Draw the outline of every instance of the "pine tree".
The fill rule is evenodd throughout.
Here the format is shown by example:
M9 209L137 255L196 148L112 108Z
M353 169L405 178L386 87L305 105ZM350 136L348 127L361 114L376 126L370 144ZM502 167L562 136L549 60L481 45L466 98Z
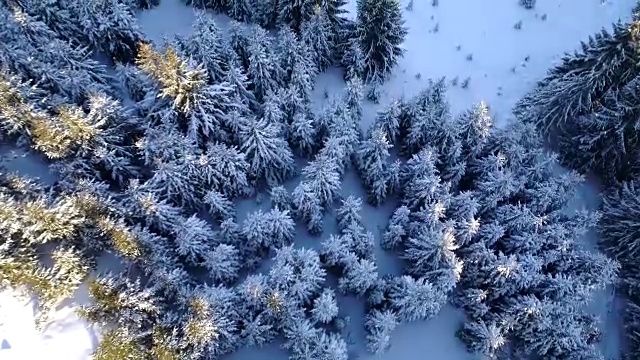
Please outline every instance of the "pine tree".
M407 153L413 154L427 146L437 147L442 127L450 121L450 107L446 97L446 84L442 78L436 81L430 80L428 86L419 93L403 110L401 116L407 119L402 125L406 130L405 142L403 150Z
M287 189L283 186L274 186L270 191L271 205L273 208L277 208L283 211L287 211L291 212L293 209L293 204L291 195Z
M173 230L175 238L176 252L183 257L189 262L193 264L199 264L202 258L210 251L213 240L213 231L207 222L199 218L195 215L181 221Z
M364 77L367 81L386 78L391 72L404 52L400 46L408 32L404 25L400 3L396 0L385 0L381 1L367 0L359 0L357 4L357 30L358 38L365 62Z
M93 0L86 2L68 2L68 11L76 15L78 24L81 28L82 40L85 44L90 45L109 54L114 59L121 62L131 62L135 59L138 44L145 39L143 34L137 23L133 10L124 2L116 0Z
M273 265L269 272L269 283L272 288L284 295L289 302L302 305L309 304L315 296L321 293L322 285L325 280L325 271L321 266L319 256L315 251L307 249L296 249L291 245L277 250Z
M467 163L472 163L474 158L481 154L490 134L491 128L493 122L488 113L489 109L484 102L480 102L466 111L456 119L456 125L459 126L461 139L463 146L463 157Z
M309 232L313 234L318 234L322 232L322 221L324 209L320 202L320 200L310 182L302 182L293 190L292 195L293 205L295 209L297 216L305 221Z
M348 41L344 53L341 58L341 63L346 70L345 75L345 79L362 78L365 76L367 67L367 59L364 54L358 39L357 38L353 38Z
M471 351L477 351L492 357L501 349L505 346L507 340L505 335L505 329L503 329L497 324L493 322L487 323L483 321L476 321L478 322L465 323L464 328L459 331L458 335L460 338Z
M235 209L233 203L223 194L215 190L207 192L203 200L204 204L206 204L208 208L209 214L215 218L223 221L227 219L235 217Z
M211 185L215 189L231 199L250 194L251 189L249 183L248 177L251 167L243 153L239 152L237 148L233 147L229 147L223 144L212 144L208 147L207 154L208 159L207 164L213 166L209 169L212 172L202 174L203 178L207 179L207 183Z
M254 23L258 24L263 27L268 29L273 28L276 24L277 19L278 15L278 1L274 0L251 0L251 7L252 11L251 15L251 19Z

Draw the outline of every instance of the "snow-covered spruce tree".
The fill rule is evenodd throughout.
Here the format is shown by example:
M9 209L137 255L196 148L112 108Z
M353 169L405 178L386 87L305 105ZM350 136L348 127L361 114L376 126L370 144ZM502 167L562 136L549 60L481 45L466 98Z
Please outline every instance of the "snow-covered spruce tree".
M597 333L593 318L582 310L595 289L602 289L614 279L617 267L615 263L600 254L581 249L582 236L597 222L597 216L585 211L566 211L581 177L574 175L561 177L557 171L556 158L542 150L542 140L532 125L517 123L504 129L494 130L489 137L481 156L469 171L476 180L473 187L477 205L456 196L452 202L458 209L446 212L460 225L460 219L475 219L480 222L476 235L466 237L458 251L465 265L462 272L455 303L464 308L470 318L466 329L461 330L460 335L475 350L485 349L487 355L503 350L497 348L500 342L480 337L478 323L491 324L499 319L509 319L508 323L500 323L498 334L509 341L519 353L526 355L593 358Z
M0 10L0 21L3 25L0 29L0 61L24 81L39 79L38 86L60 98L56 99L57 105L63 102L78 104L82 103L86 98L86 94L93 92L112 94L105 66L90 58L88 49L74 45L68 41L62 39L53 31L43 23L16 7L9 9L3 6Z
M203 65L209 75L209 80L213 83L223 82L231 64L227 63L229 57L223 53L229 49L224 45L225 40L220 29L211 15L203 12L197 12L195 21L192 26L193 31L191 36L187 40L187 50L190 56Z
M275 27L277 21L278 15L278 0L250 0L250 6L251 10L250 17L252 22L259 25L264 28L269 29Z
M164 310L160 298L149 289L142 286L139 278L132 280L122 273L117 274L104 274L88 281L88 292L92 303L79 308L79 315L91 323L103 326L109 324L128 334L135 341L142 341L160 315L160 311Z
M317 197L319 205L324 208L330 206L337 197L341 184L341 180L338 165L334 159L319 153L307 166L303 168L302 173L304 180L300 182L299 187L307 187Z
M373 130L365 140L361 143L357 153L357 167L361 178L368 193L368 201L375 205L381 204L385 199L389 193L389 187L387 183L387 174L389 151L392 147L382 130Z
M330 21L325 11L316 11L310 19L302 23L301 34L301 40L307 50L311 52L312 62L319 71L324 71L332 62L334 43L331 25Z
M287 303L287 306L301 306L313 304L313 299L322 292L322 287L325 281L325 270L322 268L318 254L314 250L304 249L297 249L292 246L286 246L277 250L274 259L274 263L269 272L269 276L268 283L270 288L278 292L283 298L283 302Z
M424 89L415 97L405 104L401 110L400 119L402 132L405 134L403 152L407 154L414 154L426 146L438 148L440 144L438 143L440 130L447 123L451 121L450 108L446 95L446 84L443 77L435 81L430 79L428 86Z
M161 119L171 115L173 111L178 111L178 122L192 139L199 141L215 140L228 141L229 135L224 128L229 122L229 113L238 106L233 100L231 94L233 89L228 83L208 84L209 76L203 66L194 64L181 58L173 48L167 47L162 54L147 44L142 44L139 49L137 62L138 66L155 79L160 89L161 97L168 99L171 103L170 108L162 111Z
M240 249L252 256L259 255L264 251L273 247L278 248L282 247L291 243L295 234L295 223L288 211L275 208L266 213L259 211L251 213L245 220L243 224L243 236L246 241L245 248Z
M483 101L474 105L469 109L462 113L455 121L455 126L459 127L460 138L462 145L462 157L468 165L472 164L474 159L481 154L490 134L492 128L493 122L490 116L488 107Z
M537 88L518 103L515 110L516 114L524 120L536 124L546 136L550 136L556 131L580 121L580 116L588 114L598 108L603 97L609 90L623 87L639 74L633 64L637 61L638 55L635 49L638 35L639 22L635 20L630 23L620 23L614 24L612 33L603 30L581 44L581 49L573 54L566 54L561 63L548 71L547 77L538 84Z
M366 69L367 65L365 55L362 49L358 38L350 38L345 46L345 49L340 60L341 64L345 69L344 79L363 78L366 73Z
M405 275L392 280L389 291L389 302L390 306L398 315L399 319L407 321L426 320L434 316L447 301L447 294L430 283L430 282L423 278L414 279L413 277Z
M271 188L270 193L271 206L274 208L277 208L283 211L286 210L290 212L293 210L293 204L291 195L289 191L282 185Z
M97 0L85 1L67 0L62 2L67 4L66 9L76 17L78 25L82 30L74 36L83 36L79 39L83 44L91 46L110 55L116 61L128 63L134 61L136 57L138 44L146 38L138 25L133 9L125 1L119 0Z
M638 121L640 114L637 104L640 96L640 77L636 77L620 88L611 88L601 99L598 108L591 113L579 117L569 126L564 126L564 131L559 137L559 149L564 164L583 173L596 173L606 184L614 184L618 182L633 179L640 173L640 163L637 159L640 154L640 140L637 135Z
M634 160L637 140L632 129L636 120L635 108L632 104L636 95L637 72L633 64L638 55L634 50L637 34L637 18L628 24L615 24L613 33L602 32L589 40L580 53L567 57L563 63L550 71L547 81L539 83L538 90L523 100L519 107L522 117L538 122L557 144L564 163L583 172L597 173L606 184L614 184L619 181L631 180L638 170Z
M388 142L393 145L399 140L401 127L400 126L400 118L401 112L400 101L392 100L388 105L378 112L373 125L369 130L370 134L378 130L383 132Z
M410 216L411 212L407 206L400 206L395 210L390 219L380 243L381 247L388 251L396 248L405 243L409 232Z
M407 33L402 16L401 6L398 0L358 0L357 5L357 35L360 47L364 56L364 78L368 81L375 79L385 79L391 71L405 51L400 47Z
M292 200L296 215L306 223L307 229L311 234L317 235L321 233L323 228L323 217L324 207L320 204L320 200L309 182L302 182L292 191Z
M318 322L327 324L337 317L339 311L337 302L335 297L335 293L331 289L325 288L321 294L314 301L313 307L311 312L314 320Z
M223 221L235 217L235 209L234 205L225 195L220 192L216 190L212 190L207 192L203 199L203 203L206 204L209 213L214 219L218 219Z
M601 245L607 253L620 262L621 266L620 272L622 291L628 301L624 316L625 334L628 340L630 356L640 355L640 340L637 335L640 328L640 313L638 309L640 302L640 288L637 274L638 252L638 232L640 228L640 223L635 215L640 211L640 200L635 180L623 184L618 188L612 189L603 196L602 217L598 225L598 230L601 237Z
M291 146L296 152L299 155L306 158L310 158L314 154L318 147L318 140L316 122L314 118L302 112L297 112L294 116L291 124L289 128L289 142Z
M270 93L276 93L282 84L283 78L283 71L278 62L277 56L271 46L272 40L266 30L254 24L250 29L249 41L247 49L248 57L248 67L247 71L251 84L252 90L257 100L261 101Z
M315 0L279 0L277 3L277 24L281 26L290 26L294 31L299 32L303 23L309 20L315 12L317 3Z
M391 335L398 324L397 314L390 310L379 311L381 310L375 310L367 315L365 326L367 333L366 340L367 350L376 355L380 355L386 352L391 347Z
M293 154L287 143L280 135L280 125L269 123L264 119L248 118L245 123L241 125L239 130L241 143L241 150L245 155L248 162L251 174L256 178L269 184L277 184L281 183L294 173L294 163Z
M2 214L0 220L3 243L0 247L0 281L2 290L11 287L37 299L38 305L36 323L40 324L46 321L50 310L61 300L73 295L77 288L84 280L93 266L88 253L82 253L78 247L90 240L81 238L91 224L73 197L66 195L57 196L52 192L45 193L44 189L17 176L8 174L3 168L0 177L0 206ZM39 255L44 244L50 247L50 262L44 263Z

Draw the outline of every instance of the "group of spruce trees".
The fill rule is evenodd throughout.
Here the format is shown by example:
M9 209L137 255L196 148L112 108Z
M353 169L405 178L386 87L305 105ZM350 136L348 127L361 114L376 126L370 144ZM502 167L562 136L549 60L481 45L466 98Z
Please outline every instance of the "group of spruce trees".
M640 239L640 188L638 184L640 173L640 71L639 65L640 21L635 8L633 18L628 22L614 24L612 31L603 30L581 44L581 50L565 56L561 63L551 69L535 90L525 97L516 107L516 114L526 122L534 124L546 135L551 146L558 150L563 164L580 172L596 177L603 186L602 216L598 226L602 248L621 265L618 291L628 300L625 307L625 330L628 340L622 352L630 358L637 358L640 354L640 274L638 266L640 255L637 251Z
M79 311L84 318L105 328L93 359L215 359L240 349L282 340L292 359L348 360L352 351L343 334L346 321L338 306L339 296L350 295L366 300L367 349L380 354L389 348L393 331L399 323L433 318L449 300L466 311L467 320L458 333L471 352L520 358L597 359L598 321L582 309L594 291L612 282L617 264L579 247L580 236L595 224L596 214L567 211L567 205L582 178L574 173L558 175L556 157L545 152L533 126L521 124L498 130L492 128L487 106L480 103L457 117L450 113L444 80L432 81L417 97L390 102L378 115L372 127L363 133L360 128L364 87L385 80L402 52L399 46L406 33L397 0L360 0L356 22L345 19L341 0L264 0L192 1L193 6L226 13L235 20L223 31L208 13L199 12L190 35L174 37L164 44L150 44L136 24L135 11L157 5L157 1L94 0L0 1L0 126L5 144L30 147L50 162L57 181L50 186L4 170L0 173L0 284L29 291L38 298L43 315L86 280L92 302ZM375 206L388 202L399 205L379 239L381 247L397 254L404 266L402 276L379 276L375 256L376 238L363 219L363 199ZM342 93L332 94L322 112L313 112L312 95L316 75L331 65L343 65L347 85ZM347 171L359 173L367 199L341 195L341 185ZM292 246L301 221L311 235L321 235L319 251ZM270 200L241 218L234 201L267 193ZM96 272L96 264L107 251L123 262L123 271ZM337 233L322 232L328 215L335 215ZM297 177L298 183L289 191L284 182ZM300 171L295 163L300 158L308 161ZM98 53L114 62L96 61ZM337 278L337 289L328 286Z

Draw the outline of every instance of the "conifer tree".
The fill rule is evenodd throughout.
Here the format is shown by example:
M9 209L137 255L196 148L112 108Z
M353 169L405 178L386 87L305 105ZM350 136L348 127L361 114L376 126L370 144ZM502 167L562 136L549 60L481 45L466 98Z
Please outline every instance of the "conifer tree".
M277 11L278 12L277 19L277 23L280 25L290 26L294 31L299 32L302 24L310 19L313 15L315 10L316 4L315 0L282 0L278 2Z
M399 1L395 0L358 0L357 5L357 33L359 44L364 55L364 78L368 81L375 79L385 79L391 72L404 52L400 46L404 40L408 30L405 28Z
M293 173L294 167L293 153L284 139L280 135L280 127L276 124L270 124L264 119L257 120L253 118L240 126L240 137L242 144L241 150L243 151L249 163L249 168L253 176L268 183L281 183Z
M306 21L302 23L300 38L307 50L311 52L312 56L312 62L319 71L324 71L332 62L334 43L330 21L325 11L317 11Z
M375 205L380 204L386 198L388 189L386 185L387 177L387 158L390 156L389 151L392 146L387 140L385 134L380 130L374 130L367 139L362 142L357 153L357 161L359 173L368 192L368 198L371 203Z
M365 326L367 333L366 339L367 343L367 350L376 355L380 355L387 351L391 344L391 334L395 329L398 323L397 317L395 313L389 310L379 311L381 310L375 310L367 315Z

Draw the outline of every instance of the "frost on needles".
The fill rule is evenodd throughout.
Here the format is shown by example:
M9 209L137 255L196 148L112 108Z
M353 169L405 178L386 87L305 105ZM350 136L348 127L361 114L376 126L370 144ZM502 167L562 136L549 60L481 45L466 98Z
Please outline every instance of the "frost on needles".
M258 347L278 340L292 359L347 360L355 355L345 333L341 299L348 295L365 303L366 348L379 355L390 347L394 330L403 322L431 320L451 300L468 314L458 334L471 351L515 356L596 359L597 320L581 309L595 291L612 282L617 268L613 261L580 248L578 241L593 225L598 215L566 207L582 178L573 172L558 176L556 156L545 151L533 125L522 124L493 130L488 106L480 102L458 116L450 112L444 79L432 80L416 97L385 103L370 129L362 132L364 83L386 78L402 53L400 45L406 33L397 1L359 1L357 22L343 18L342 1L307 2L303 1L194 1L192 5L221 10L236 19L225 34L208 13L198 13L190 36L177 36L162 44L147 43L135 24L134 8L153 5L153 1L97 1L86 3L69 0L49 3L56 11L33 1L0 8L0 127L5 143L27 148L49 164L57 179L49 186L0 168L0 284L25 291L38 299L43 321L54 306L85 282L92 302L78 311L86 319L105 328L95 359L216 359L245 347ZM316 112L312 99L315 76L329 66L345 62L348 81L343 92L331 95L323 108ZM402 274L381 277L376 252L378 243L401 262ZM386 203L396 207L381 235L374 231L365 212ZM352 170L362 179L363 197L345 193L343 182ZM107 252L126 264L124 271L96 269L96 262ZM115 72L89 57L92 51L110 55ZM68 15L76 10L91 27L87 32L74 31L82 23ZM248 214L237 202L265 197ZM300 238L316 242L315 250L298 246ZM272 34L259 25L281 29Z

